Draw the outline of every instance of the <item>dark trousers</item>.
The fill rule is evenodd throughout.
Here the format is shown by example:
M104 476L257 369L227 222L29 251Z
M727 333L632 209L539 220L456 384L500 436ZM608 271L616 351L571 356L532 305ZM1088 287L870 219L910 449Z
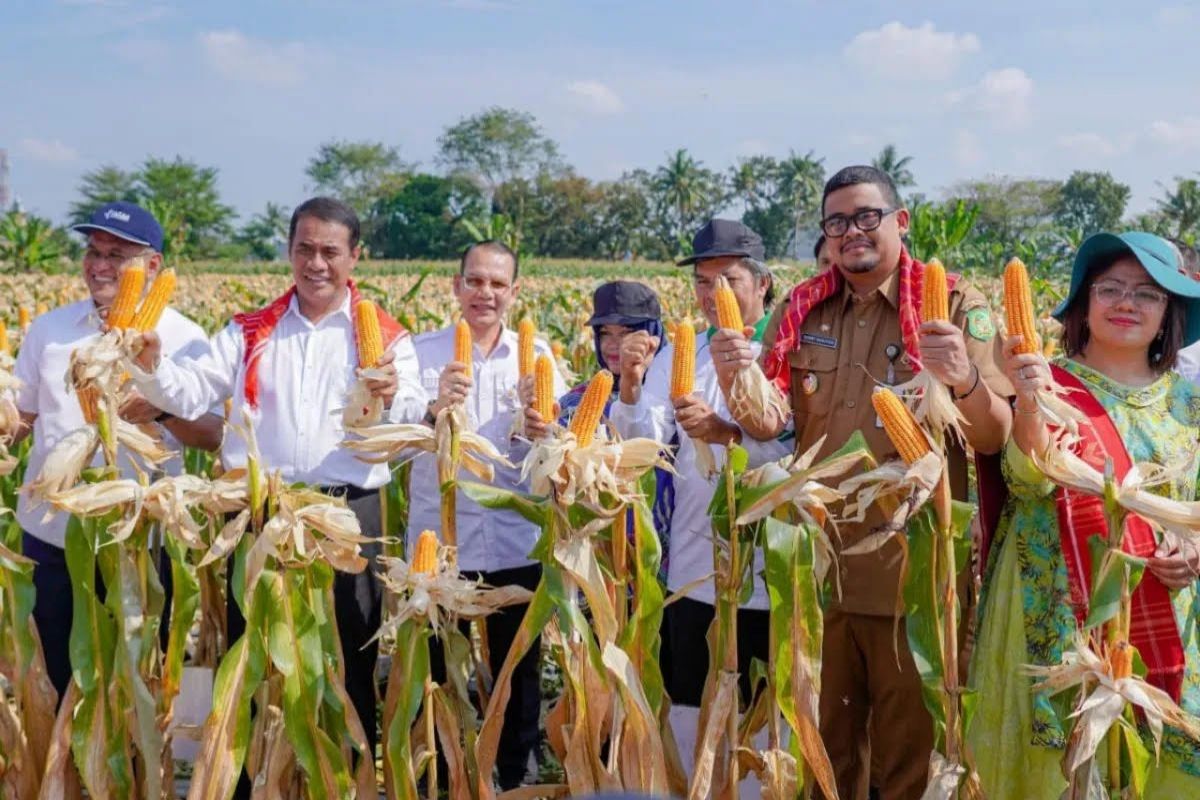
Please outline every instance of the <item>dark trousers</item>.
M668 634L664 637L664 646L669 652L669 669L664 673L665 687L673 705L700 707L708 671L708 645L706 637L715 616L715 607L707 603L683 597L664 608L664 625ZM749 668L753 657L767 663L769 640L769 614L767 610L739 609L737 617L737 654L740 695L743 703L749 703L751 696Z
M335 614L345 666L345 680L347 692L364 728L373 762L377 739L377 698L375 676L379 642L370 640L378 631L381 623L382 587L376 573L382 548L378 541L361 545L363 556L369 560L368 568L357 574L335 572L333 589ZM379 492L353 489L346 504L358 519L363 536L378 537L381 532L381 514ZM235 642L245 631L245 619L233 596L231 585L232 568L227 573L227 608L228 642ZM243 770L234 797L249 797L250 785Z
M23 531L23 554L36 562L33 573L35 596L33 616L41 640L48 676L58 695L59 704L69 685L72 674L69 650L69 643L73 620L73 590L66 562L64 549L45 542ZM172 593L172 587L169 556L163 550L160 558L158 574L166 596L160 626L160 642L163 649L167 646ZM105 589L98 568L94 581L99 598L103 601Z
M510 701L506 709L497 755L498 778L501 789L506 790L520 786L525 778L530 755L538 745L541 697L540 674L540 637L537 637L512 673ZM490 671L494 679L500 671L527 609L528 605L515 605L501 609L485 618ZM481 581L492 587L515 585L534 591L541 578L541 565L533 565L488 572L462 572L463 577ZM431 677L439 683L446 679L445 663L440 642L431 641ZM469 636L469 624L460 623L460 629ZM444 765L439 774L447 774Z

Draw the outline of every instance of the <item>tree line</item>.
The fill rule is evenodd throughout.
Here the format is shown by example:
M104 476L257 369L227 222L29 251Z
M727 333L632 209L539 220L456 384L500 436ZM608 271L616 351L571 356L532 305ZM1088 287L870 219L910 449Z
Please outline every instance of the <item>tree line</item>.
M655 169L635 169L614 180L595 181L577 173L531 113L493 106L445 128L431 169L403 160L398 146L372 141L331 141L321 144L304 169L311 191L340 197L350 203L363 219L363 241L370 258L439 259L455 257L467 243L484 237L501 239L528 256L606 259L668 260L688 251L691 232L714 214L739 217L762 235L769 258L805 258L818 232L819 203L827 165L811 151L747 157L724 169L711 167L681 147ZM1023 254L1031 264L1054 263L1091 232L1129 225L1193 242L1200 233L1200 184L1195 177L1175 177L1150 212L1127 218L1130 188L1103 171L1076 171L1065 180L997 176L959 181L936 198L910 192L905 198L914 215L910 244L920 258L936 253L959 269L998 264L1007 254ZM171 259L278 259L285 241L290 205L272 203L242 222L220 196L217 170L178 156L171 159L151 157L132 169L107 164L83 175L69 221L83 221L99 204L118 199L138 201L154 212L165 228L167 257ZM79 244L49 222L15 210L0 219L0 260L21 269L37 269L75 255ZM889 144L873 160L906 193L916 184L911 159Z

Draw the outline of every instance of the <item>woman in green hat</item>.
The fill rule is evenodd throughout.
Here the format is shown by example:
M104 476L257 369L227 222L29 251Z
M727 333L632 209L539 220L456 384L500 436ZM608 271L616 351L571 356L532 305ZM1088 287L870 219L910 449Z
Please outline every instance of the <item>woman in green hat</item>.
M1089 417L1077 453L1103 473L1105 459L1111 459L1119 479L1136 462L1188 467L1178 479L1155 489L1179 501L1197 499L1197 444L1200 439L1200 389L1173 371L1179 349L1200 339L1200 284L1181 272L1177 251L1166 240L1145 232L1090 236L1076 255L1069 294L1053 315L1062 322L1062 357L1050 364L1039 354L1016 355L1019 336L1005 341L1005 368L1015 390L1014 429L1002 460L1008 495L994 541L989 543L976 646L971 671L979 710L969 735L985 793L992 800L1058 799L1066 786L1062 765L1077 689L1054 696L1034 689L1025 667L1060 665L1087 616L1091 575L1088 539L1108 533L1101 500L1056 487L1039 472L1027 454L1045 451L1052 433L1036 401L1037 391L1054 380L1068 389L1066 399ZM1197 589L1200 553L1192 542L1162 536L1133 514L1125 525L1125 549L1146 558L1146 573L1134 593L1130 638L1146 667L1145 680L1169 694L1187 712L1200 715L1200 643ZM1200 797L1200 745L1169 725L1163 739L1161 760L1153 767L1145 797Z

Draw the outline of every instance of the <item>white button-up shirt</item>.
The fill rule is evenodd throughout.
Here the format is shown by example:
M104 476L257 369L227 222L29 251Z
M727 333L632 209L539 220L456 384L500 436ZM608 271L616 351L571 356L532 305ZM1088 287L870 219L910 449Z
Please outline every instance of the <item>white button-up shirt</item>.
M518 334L504 327L491 354L484 354L477 345L472 352L473 385L464 404L470 428L494 444L515 467L495 465L495 487L528 492L528 485L520 480L521 463L529 451L528 441L512 436L514 421L523 413L518 393ZM458 564L461 570L489 572L532 564L528 556L541 531L515 512L485 509L459 491L456 502L457 520ZM410 477L408 535L410 546L423 529L441 531L440 492L435 457L424 453L413 460ZM454 360L455 329L451 327L416 337L415 347L423 386L430 397L436 397L441 373L446 364ZM555 369L554 397L566 393L565 382ZM542 340L535 340L536 354L550 354L550 348ZM463 481L479 480L465 471L460 474Z
M1177 355L1176 370L1179 374L1195 384L1200 385L1200 342L1196 342L1180 350Z
M356 458L352 452L340 446L346 437L341 412L356 380L357 350L348 293L341 306L314 324L301 314L295 296L267 340L258 365L259 409L250 415L265 469L280 470L285 481L321 486L346 484L366 489L378 488L390 479L387 464L368 464ZM244 337L240 325L234 321L210 340L198 356L162 360L152 375L133 368L135 385L153 404L183 418L192 420L229 397L234 398L231 423L245 426L244 381ZM392 344L399 385L388 416L392 422L418 422L424 415L427 399L419 383L411 335L402 337ZM233 430L227 431L222 447L222 461L227 469L246 466L247 442Z
M13 374L23 383L16 395L16 406L22 412L36 415L26 474L26 481L36 480L50 450L66 435L86 424L75 392L68 388L66 379L71 353L98 337L101 320L92 300L88 299L54 309L36 318L29 328L21 344ZM38 539L60 548L64 546L67 515L58 512L45 520L50 505L33 502L24 490L18 498L17 518L23 529ZM173 309L166 308L156 329L162 340L164 353L194 355L203 350L207 337L202 328ZM177 455L161 467L167 474L178 474L183 463ZM120 464L125 477L135 476L132 465L125 458ZM178 442L164 430L166 445L178 449ZM103 456L98 451L93 465L103 464Z
M654 358L646 374L638 402L632 406L617 400L611 405L610 422L623 438L647 437L667 444L677 432L680 444L675 459L675 502L669 539L668 588L673 592L714 572L713 547L714 532L707 512L725 459L726 447L712 445L717 474L710 479L701 474L696 465L695 443L676 422L670 395L673 349L670 345ZM721 418L733 420L719 385L707 337L702 334L697 338L694 390ZM792 449L779 441L761 442L744 435L742 445L749 453L751 467L785 457ZM753 593L744 608L768 609L769 603L763 578L764 560L760 549L756 549L752 573ZM709 579L694 588L686 596L710 604L715 604L714 583ZM752 349L757 359L762 343L752 342Z

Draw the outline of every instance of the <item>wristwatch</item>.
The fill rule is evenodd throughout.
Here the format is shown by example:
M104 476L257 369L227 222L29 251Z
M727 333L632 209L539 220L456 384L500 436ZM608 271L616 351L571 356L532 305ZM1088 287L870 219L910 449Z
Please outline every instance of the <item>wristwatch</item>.
M427 405L425 413L423 418L423 422L431 426L433 426L436 422L436 417L432 410L436 402L436 401L431 400Z

